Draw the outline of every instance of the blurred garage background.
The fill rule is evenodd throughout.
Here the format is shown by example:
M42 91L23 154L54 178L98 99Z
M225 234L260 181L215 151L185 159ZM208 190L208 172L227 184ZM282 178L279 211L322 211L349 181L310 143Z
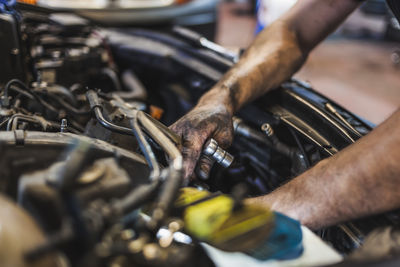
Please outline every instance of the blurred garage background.
M334 100L355 113L377 124L381 122L391 114L399 105L400 99L400 32L398 23L389 13L384 0L370 0L365 3L331 36L311 54L305 66L296 76L307 81L318 91ZM176 24L183 25L201 33L208 38L231 49L246 48L255 37L257 31L269 24L298 0L157 0L20 0L18 1L45 7L57 9L62 11L74 9L78 13L101 24L108 25L128 26L137 25L159 29L167 29Z
M351 15L343 25L329 38L319 46L310 56L305 66L296 76L307 81L318 91L339 103L355 113L377 124L381 122L391 114L400 104L400 76L399 53L400 49L399 26L388 11L384 0L368 0L361 8ZM219 21L216 42L229 47L246 47L252 42L256 30L262 24L268 24L297 1L295 0L262 0L259 7L258 18L253 11L255 7L255 1L228 1L221 4L219 11Z

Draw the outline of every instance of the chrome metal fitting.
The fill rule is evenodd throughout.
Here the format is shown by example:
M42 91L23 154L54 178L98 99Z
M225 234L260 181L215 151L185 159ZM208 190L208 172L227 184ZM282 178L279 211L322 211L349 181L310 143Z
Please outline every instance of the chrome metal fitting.
M261 129L264 133L265 132L266 135L270 137L274 135L274 131L270 124L266 123L264 123L263 125L262 123Z
M236 133L240 130L239 126L240 128L240 124L244 121L243 120L237 117L233 117L232 120L234 132Z
M226 168L228 168L232 163L234 159L234 157L229 153L223 149L219 147L218 143L213 139L210 139L206 144L204 150L203 149L203 154L210 157L216 161L219 164Z
M66 119L62 119L61 122L60 128L60 132L63 133L67 132L68 124Z

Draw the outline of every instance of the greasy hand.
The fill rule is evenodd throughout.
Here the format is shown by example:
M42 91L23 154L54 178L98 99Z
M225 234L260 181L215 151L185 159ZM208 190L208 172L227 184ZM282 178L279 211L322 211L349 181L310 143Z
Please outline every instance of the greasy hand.
M215 139L222 148L226 149L231 145L233 137L232 115L224 105L208 104L203 104L197 106L187 114L169 127L182 138L182 153L184 160L184 176L186 180L189 178L194 178L193 173L197 165L198 170L197 173L203 178L207 178L213 162L208 158L204 156L201 156L204 144L207 140L211 138Z

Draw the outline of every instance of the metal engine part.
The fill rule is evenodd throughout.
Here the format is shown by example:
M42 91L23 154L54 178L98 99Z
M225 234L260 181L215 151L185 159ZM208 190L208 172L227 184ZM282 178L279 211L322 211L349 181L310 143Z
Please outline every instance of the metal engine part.
M162 33L140 29L104 29L93 26L83 19L60 14L49 16L48 11L20 9L20 16L15 17L20 50L18 62L22 65L9 73L0 72L0 192L16 202L28 212L46 237L24 252L24 260L33 264L56 252L68 266L214 266L198 242L182 232L182 221L174 209L174 203L182 183L182 156L179 151L180 139L166 127L191 109L201 95L212 87L234 63L236 59L195 44L184 36L175 33ZM234 119L235 137L233 144L227 151L223 151L211 140L208 154L224 165L214 164L208 179L192 185L217 193L234 194L238 185L244 187L242 197L267 194L323 159L336 153L372 130L373 126L316 92L308 85L300 81L292 80L255 102L242 109ZM319 231L320 236L343 254L349 253L361 245L365 236L377 227L398 224L400 220L397 211L341 224ZM1 44L0 55L4 52L3 45L15 46L15 38ZM0 25L11 21L0 13ZM33 237L34 231L26 235Z

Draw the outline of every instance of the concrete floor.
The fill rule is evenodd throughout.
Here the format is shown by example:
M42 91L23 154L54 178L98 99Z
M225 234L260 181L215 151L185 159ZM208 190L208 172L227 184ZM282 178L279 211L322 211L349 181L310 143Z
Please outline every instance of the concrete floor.
M304 67L295 76L311 83L315 89L355 113L377 124L384 120L400 106L400 68L394 67L390 59L393 50L400 48L400 44L377 41L342 39L328 40L324 42L313 51ZM254 17L246 15L238 15L238 10L243 10L248 8L246 4L230 3L223 3L220 7L220 19L218 31L217 42L228 47L247 47L254 38L254 32L256 21Z

